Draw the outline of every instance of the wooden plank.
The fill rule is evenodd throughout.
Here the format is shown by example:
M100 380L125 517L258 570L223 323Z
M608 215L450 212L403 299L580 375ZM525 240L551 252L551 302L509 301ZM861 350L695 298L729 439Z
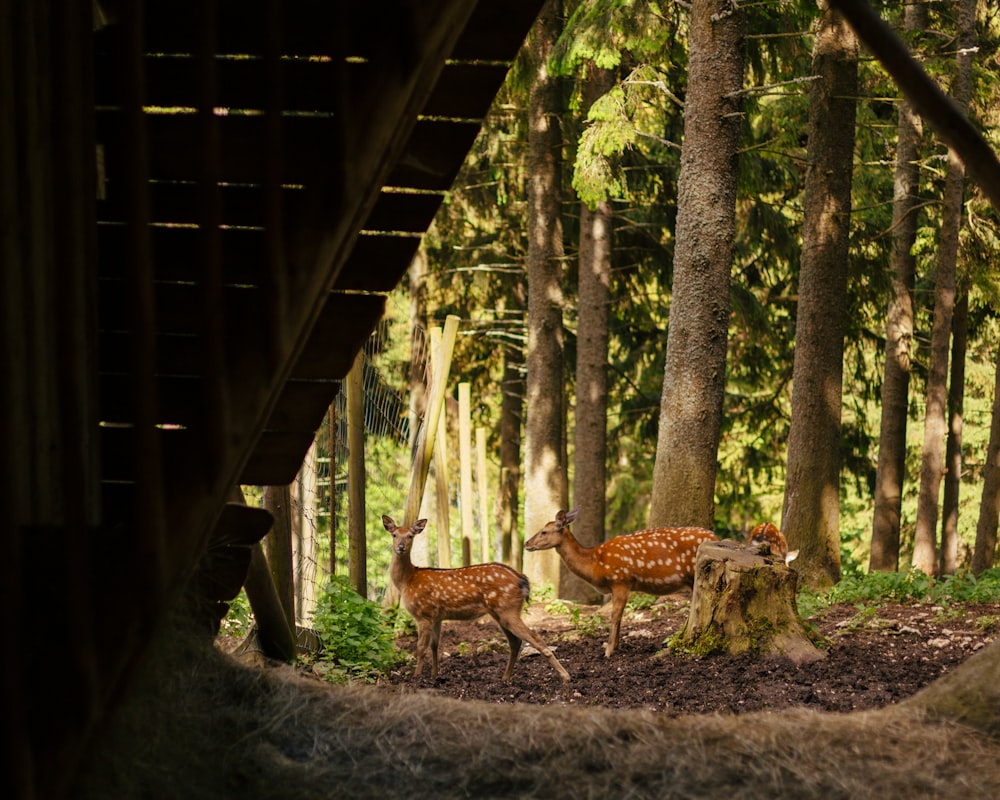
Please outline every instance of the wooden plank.
M283 172L280 181L291 184L324 183L335 181L339 168L333 143L338 140L339 124L333 116L283 117L282 122L285 150L282 155ZM149 113L144 116L149 143L150 179L165 181L198 181L198 161L191 156L202 148L202 125L195 113ZM262 156L267 144L266 118L262 115L227 115L218 117L219 156L218 173L220 182L243 184L263 184L267 178L266 161ZM98 143L104 145L106 170L109 184L126 181L120 156L125 147L125 131L118 110L106 109L96 113Z
M201 272L197 257L200 245L199 230L188 227L156 227L150 229L151 249L155 257L157 278L162 281L197 281L201 279ZM260 284L266 243L266 233L262 230L231 228L225 230L222 237L223 280L231 284L254 285ZM122 280L129 269L127 229L121 225L98 225L99 276L103 279Z
M366 230L424 233L430 225L444 198L444 193L417 193L392 191L381 193L364 226ZM199 221L198 207L201 191L199 183L167 181L149 184L150 210L151 222L162 225L197 225ZM265 223L264 213L266 197L264 187L257 185L220 185L221 224L230 227L262 227ZM126 215L125 200L117 185L109 188L106 199L99 203L99 220L104 223L122 222ZM292 194L301 191L296 188L285 188L285 192ZM291 204L300 198L290 197L286 201Z
M342 294L333 292L329 299L292 371L291 378L301 380L309 380L329 378L342 378L346 376L356 355L384 313L385 297L380 295Z
M480 120L485 117L508 72L507 64L475 63L451 63L445 67L422 111L422 115L474 120Z
M395 287L406 272L419 246L420 238L386 235L362 235L357 238L355 245L334 285L336 291L356 291L389 292Z
M265 432L278 433L308 433L312 435L321 424L325 414L340 388L340 381L289 381L285 386L265 427Z
M333 293L325 311L318 321L291 374L291 379L314 380L340 378L347 374L354 355L367 339L384 310L385 300L384 295L341 294ZM197 378L201 356L201 339L194 335L160 334L156 341L156 363L153 368L154 375ZM128 374L131 355L131 338L125 330L102 330L99 337L99 368L102 373ZM240 349L244 346L235 340L232 347Z
M200 377L189 376L160 376L155 379L156 399L156 423L163 425L178 425L186 427L205 428L202 405L203 387ZM99 377L99 416L102 421L114 423L135 423L137 419L134 394L134 380L130 374L106 373Z
M369 85L377 67L368 62L337 62L327 58L322 60L297 58L281 60L278 70L280 77L280 96L286 112L338 112L342 99L333 89L342 82L349 86L362 88ZM426 115L462 119L483 119L509 68L505 64L461 62L446 64L422 112ZM193 108L198 106L199 78L196 59L189 56L150 56L145 59L144 101L148 106ZM220 58L216 61L217 79L215 106L220 108L265 110L267 106L269 67L263 58ZM116 53L99 53L96 59L97 105L111 109L121 105L120 71Z
M451 58L457 60L480 60L504 62L510 63L514 60L545 0L479 0L474 11L453 50Z
M313 440L314 433L285 433L265 432L261 436L241 472L239 483L247 485L266 485L274 486L287 485L294 479Z
M199 312L202 296L200 286L177 283L158 283L155 287L155 316L157 335L196 335L202 333ZM224 288L223 306L215 312L222 315L229 330L230 341L236 344L241 337L250 335L255 328L259 328L265 300L257 288L244 286L228 286ZM100 281L99 293L100 331L129 331L128 295L123 281ZM245 341L240 346L247 346Z
M287 220L287 258L295 268L284 271L289 308L296 312L283 314L270 344L259 363L234 372L232 419L229 458L210 469L191 460L199 454L196 450L171 466L191 469L190 474L172 472L166 476L172 528L183 544L203 540L207 533L203 522L209 514L217 514L221 499L237 481L252 447L277 403L281 391L321 311L324 298L385 182L385 176L399 157L414 122L471 12L471 6L461 0L429 0L408 4L407 13L400 17L405 29L379 4L368 4L382 13L393 29L376 28L379 35L385 34L385 57L377 82L362 105L349 105L326 159L335 171L307 188L310 200L304 213ZM293 140L287 139L283 151L292 156ZM193 479L202 481L196 494L191 491Z
M447 191L481 128L477 122L421 118L416 124L386 185L424 190ZM284 117L283 183L310 185L334 180L337 172L336 154L331 145L336 139L338 123L332 116ZM150 176L152 180L193 182L198 179L197 162L189 155L200 147L201 126L196 114L149 114L145 117L150 145ZM226 183L261 184L265 179L265 160L260 156L266 145L266 119L262 116L229 115L218 118L220 150L219 180ZM123 131L117 110L105 110L97 114L98 141L104 145L106 170L110 187L125 180L119 155L124 150Z
M427 190L445 191L451 188L455 178L480 129L479 123L421 119L414 128L404 148L403 153L386 181L386 185Z
M423 233L428 229L444 199L444 193L420 193L390 192L382 191L369 216L364 223L363 230L374 231Z
M99 430L101 469L102 480L113 482L133 482L137 473L136 454L136 430L131 427L111 427L101 426ZM157 429L154 433L162 446L162 462L164 466L164 474L180 474L172 466L177 463L177 455L183 450L197 445L197 441L189 431Z
M420 237L382 234L366 234L358 238L334 287L338 291L391 292L409 267L420 244ZM150 233L156 258L156 273L161 283L157 284L163 305L162 312L176 318L169 310L179 306L181 317L190 318L196 299L193 287L169 286L170 282L199 282L202 278L197 256L199 245L197 228L152 228ZM248 307L239 293L260 285L265 239L263 231L228 229L222 235L222 252L225 282L231 286L227 294L239 311ZM129 263L125 256L128 241L123 226L100 225L98 249L102 296L117 330L123 329L126 300L119 285L127 273ZM192 323L178 325L176 319L158 332L169 334L189 334L195 332ZM255 307L262 313L262 300ZM115 316L116 306L121 313Z
M279 4L279 26L283 53L298 55L330 54L342 49L347 55L369 56L378 51L381 41L388 39L394 44L404 36L411 14L410 3L399 0L385 0L379 3L345 3L326 0L286 0ZM255 54L264 51L267 32L266 0L217 0L218 53ZM195 51L197 43L191 20L195 18L198 0L175 0L169 3L149 3L145 16L144 38L147 52L174 53L190 53Z
M186 182L167 181L148 184L151 222L160 224L195 225L199 223L199 205L202 193L200 185L195 181ZM250 227L262 227L265 221L265 192L263 187L258 185L223 185L219 186L221 224L227 226ZM107 197L99 203L98 213L100 222L122 222L126 217L126 202L119 183L108 185ZM286 189L285 192L296 192L296 189Z

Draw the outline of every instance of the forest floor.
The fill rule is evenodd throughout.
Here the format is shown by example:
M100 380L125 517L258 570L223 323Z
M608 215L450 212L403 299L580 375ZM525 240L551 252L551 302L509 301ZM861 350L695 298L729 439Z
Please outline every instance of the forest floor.
M545 659L525 643L509 684L500 680L509 654L503 634L491 619L443 623L437 679L430 679L427 665L422 676L413 677L413 658L379 684L392 691L422 690L443 696L499 703L561 704L648 709L672 715L746 712L795 708L840 712L879 708L905 699L953 668L1000 634L1000 604L887 604L874 607L832 606L806 621L829 642L825 659L797 667L788 659L717 655L696 659L670 654L664 643L687 619L688 597L671 594L647 608L625 611L620 649L609 659L604 657L609 608L580 606L576 613L551 613L541 604L531 604L524 614L525 621L553 650L572 678L565 686ZM415 635L400 636L398 644L412 655L415 651Z

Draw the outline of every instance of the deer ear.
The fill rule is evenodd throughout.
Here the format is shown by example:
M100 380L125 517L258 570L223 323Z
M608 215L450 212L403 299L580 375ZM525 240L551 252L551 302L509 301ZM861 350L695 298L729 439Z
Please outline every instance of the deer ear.
M386 530L392 533L396 530L397 526L393 519L389 516L385 515L382 515L382 521L384 526Z
M572 522L577 518L579 512L579 508L566 512L563 516L563 520L564 524L568 524Z
M799 554L799 550L795 550L793 551L789 551L785 558L786 563L789 563L797 558Z
M420 533L425 529L428 521L427 519L420 519L415 522L411 527L411 532L414 536Z

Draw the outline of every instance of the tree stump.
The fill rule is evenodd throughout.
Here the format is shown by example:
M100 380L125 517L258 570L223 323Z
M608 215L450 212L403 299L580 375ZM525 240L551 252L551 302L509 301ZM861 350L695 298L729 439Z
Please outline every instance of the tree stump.
M699 548L688 621L671 643L672 650L699 655L721 652L736 654L748 652L767 657L785 656L798 665L825 658L825 653L816 646L806 631L796 607L797 574L779 557L767 555L760 546L751 546L732 540L705 543Z

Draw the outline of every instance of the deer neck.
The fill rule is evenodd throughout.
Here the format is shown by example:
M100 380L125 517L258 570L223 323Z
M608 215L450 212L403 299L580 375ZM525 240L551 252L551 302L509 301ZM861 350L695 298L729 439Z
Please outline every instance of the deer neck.
M401 589L409 580L415 572L417 568L413 565L409 552L399 553L393 551L393 554L390 567L390 576L394 584Z
M592 548L588 548L580 544L568 528L564 528L562 540L556 549L570 570L585 580L591 579L594 568Z

